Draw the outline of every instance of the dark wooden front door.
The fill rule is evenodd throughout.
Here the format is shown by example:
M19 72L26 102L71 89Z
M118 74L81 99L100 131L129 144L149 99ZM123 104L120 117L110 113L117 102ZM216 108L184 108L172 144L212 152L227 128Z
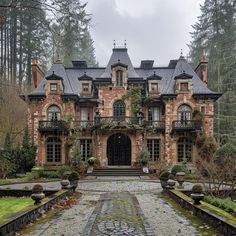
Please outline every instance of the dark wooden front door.
M107 142L107 151L108 161L108 165L131 165L131 143L130 138L126 135L119 133L118 133L110 136Z

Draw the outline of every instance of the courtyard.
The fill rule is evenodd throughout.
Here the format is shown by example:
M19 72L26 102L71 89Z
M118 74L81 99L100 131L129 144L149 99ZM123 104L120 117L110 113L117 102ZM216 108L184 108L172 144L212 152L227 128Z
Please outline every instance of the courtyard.
M19 234L24 236L37 235L89 235L93 236L102 235L180 235L221 235L213 230L207 223L202 221L187 211L182 209L167 196L164 195L159 181L155 180L138 180L134 178L114 178L110 180L101 178L97 180L80 180L76 191L82 193L81 197L75 205L68 209L62 209L54 214L44 214L43 220L39 220L23 229ZM22 184L0 186L2 188L22 189L27 187L31 188L33 184L22 183ZM43 183L44 188L49 189L57 189L61 187L59 182ZM184 186L187 190L191 188L193 184L185 182Z

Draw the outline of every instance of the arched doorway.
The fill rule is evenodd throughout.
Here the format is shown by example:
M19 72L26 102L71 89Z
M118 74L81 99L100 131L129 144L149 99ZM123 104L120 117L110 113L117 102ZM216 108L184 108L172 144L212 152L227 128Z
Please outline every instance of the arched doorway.
M119 133L117 133L110 136L107 142L107 149L108 165L131 165L131 142L130 138L126 135Z

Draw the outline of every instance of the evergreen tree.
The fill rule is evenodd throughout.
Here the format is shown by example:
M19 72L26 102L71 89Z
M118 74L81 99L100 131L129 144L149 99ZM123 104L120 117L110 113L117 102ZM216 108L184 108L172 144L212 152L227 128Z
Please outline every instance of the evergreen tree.
M201 8L202 13L198 21L193 27L194 31L192 34L193 39L190 45L190 58L193 64L196 66L203 50L205 50L209 61L208 64L208 86L215 91L222 92L223 96L217 101L215 108L215 132L218 142L226 137L227 140L236 139L236 92L236 79L235 75L236 61L236 23L235 19L236 15L236 2L228 0L206 0L204 4Z
M93 42L89 33L88 28L91 20L90 16L86 13L85 8L88 3L82 4L77 0L54 0L54 5L58 5L60 12L58 15L56 23L53 26L53 37L57 52L62 59L65 65L71 65L71 60L82 59L86 59L87 63L91 65L95 65L95 60Z
M26 128L24 131L22 145L21 149L21 153L20 157L21 159L20 164L22 169L25 173L31 170L35 163L36 153L36 147L32 141L31 140L28 129Z

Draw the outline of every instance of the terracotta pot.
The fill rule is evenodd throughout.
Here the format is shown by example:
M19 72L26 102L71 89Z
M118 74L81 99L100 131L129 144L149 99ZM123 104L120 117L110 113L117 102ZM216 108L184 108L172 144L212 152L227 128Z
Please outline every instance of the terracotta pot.
M35 204L40 204L42 199L45 198L45 194L42 192L40 193L32 193L31 196L31 198L36 202L33 204L37 205Z

